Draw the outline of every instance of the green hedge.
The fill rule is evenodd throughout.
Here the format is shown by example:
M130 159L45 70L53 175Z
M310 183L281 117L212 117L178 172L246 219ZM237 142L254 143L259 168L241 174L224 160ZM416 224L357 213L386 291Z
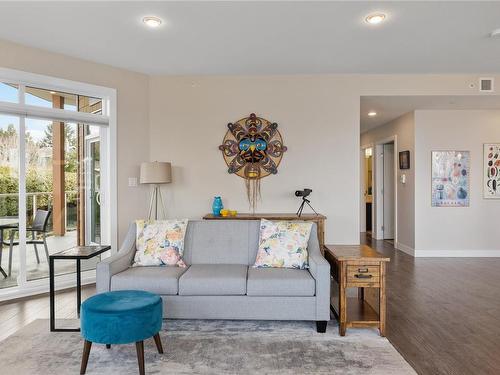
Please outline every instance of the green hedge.
M28 169L26 177L26 190L28 194L27 199L27 211L32 212L33 199L28 193L45 192L52 192L52 172L42 172L38 170ZM0 168L0 194L11 193L18 193L18 176L8 167L4 166ZM0 216L18 216L18 196L8 196L6 197L0 197ZM77 187L77 172L65 172L65 191L76 191ZM37 196L37 208L45 208L52 207L52 196L47 194ZM67 206L76 206L77 199L76 194L68 194L67 201Z

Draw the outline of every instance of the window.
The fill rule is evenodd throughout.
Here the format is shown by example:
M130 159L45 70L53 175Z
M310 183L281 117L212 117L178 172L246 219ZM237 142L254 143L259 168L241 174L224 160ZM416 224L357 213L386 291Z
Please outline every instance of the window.
M100 98L89 97L84 95L78 95L70 93L26 86L24 98L25 104L35 106L48 108L61 109L69 111L85 112L95 114L102 114L102 99Z
M77 100L78 96L74 94L66 93L62 92L31 87L26 87L25 92L25 103L29 105L38 106L49 108L66 109L64 110L75 111L77 110Z
M12 103L17 103L19 99L18 87L19 86L15 84L11 84L0 82L0 101L2 101Z
M26 288L43 291L47 289L48 265L47 255L79 245L110 244L116 249L116 191L115 158L111 151L115 150L114 111L115 90L46 77L27 74L27 78L33 85L23 84L24 73L0 69L0 235L4 237L0 244L0 297L4 294L15 296ZM60 280L72 283L74 279L75 262L56 262L56 274ZM83 277L94 278L97 259L82 263ZM34 226L37 216L48 217L42 228Z

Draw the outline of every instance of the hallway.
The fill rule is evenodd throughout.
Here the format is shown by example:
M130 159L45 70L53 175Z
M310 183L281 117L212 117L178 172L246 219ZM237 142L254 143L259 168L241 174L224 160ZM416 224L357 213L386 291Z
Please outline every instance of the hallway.
M497 374L500 367L500 353L498 344L500 335L500 327L498 323L498 313L500 309L500 293L491 286L500 284L500 258L414 258L396 249L386 241L375 241L361 234L361 242L371 246L383 254L392 257L387 269L387 337L390 341L419 374L466 375L473 374L482 375Z

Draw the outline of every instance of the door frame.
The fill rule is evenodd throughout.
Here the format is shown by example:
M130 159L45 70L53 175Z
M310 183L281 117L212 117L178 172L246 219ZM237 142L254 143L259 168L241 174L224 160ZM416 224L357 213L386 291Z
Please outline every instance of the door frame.
M383 224L383 195L381 191L383 188L383 158L381 157L381 153L384 144L394 142L394 200L393 204L394 210L394 243L398 243L398 161L398 148L397 135L393 135L379 140L375 142L374 153L374 167L373 176L374 180L372 213L373 217L372 226L372 238L379 240L383 240L384 238L382 226Z
M91 162L89 158L91 154L91 147L93 143L99 142L99 149L101 141L100 135L93 135L91 136L86 136L84 141L85 145L85 188L85 239L88 244L99 245L96 243L91 241L91 227L92 223L91 221L93 217L91 210L91 206L93 201L93 197L91 195L91 188L92 184L91 180L93 176L91 168ZM100 210L99 219L102 224L103 221L103 210Z

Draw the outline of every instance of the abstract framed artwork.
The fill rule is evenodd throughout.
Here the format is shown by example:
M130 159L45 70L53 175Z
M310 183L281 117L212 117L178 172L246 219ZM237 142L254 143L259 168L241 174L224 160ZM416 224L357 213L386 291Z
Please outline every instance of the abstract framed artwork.
M432 179L432 207L469 207L470 185L469 177L470 157L470 151L432 151L431 171Z
M410 151L406 150L408 151L403 151L399 152L399 169L403 170L406 169L410 169Z
M500 199L500 143L489 143L483 145L483 197L486 199Z

